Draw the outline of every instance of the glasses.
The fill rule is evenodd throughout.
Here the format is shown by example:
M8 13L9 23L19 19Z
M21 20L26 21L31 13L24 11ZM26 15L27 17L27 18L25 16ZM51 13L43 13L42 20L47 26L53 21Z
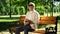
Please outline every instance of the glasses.
M30 5L28 6L32 6L34 5Z

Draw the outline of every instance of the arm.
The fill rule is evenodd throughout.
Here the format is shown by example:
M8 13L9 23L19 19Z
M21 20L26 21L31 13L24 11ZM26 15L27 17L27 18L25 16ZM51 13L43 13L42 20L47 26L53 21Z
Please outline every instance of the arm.
M39 21L40 18L39 13L36 13L34 19L35 30L36 28L37 30L37 28Z
M35 13L34 16L34 23L37 23L38 25L40 18L40 17L39 13Z

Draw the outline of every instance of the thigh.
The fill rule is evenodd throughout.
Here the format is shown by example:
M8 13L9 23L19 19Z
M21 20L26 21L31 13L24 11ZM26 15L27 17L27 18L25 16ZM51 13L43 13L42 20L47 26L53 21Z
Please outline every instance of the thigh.
M33 28L29 25L26 25L24 30L30 31L34 31L34 29L31 29Z
M24 30L24 26L19 26L21 27L17 27L16 30L20 31L20 32Z

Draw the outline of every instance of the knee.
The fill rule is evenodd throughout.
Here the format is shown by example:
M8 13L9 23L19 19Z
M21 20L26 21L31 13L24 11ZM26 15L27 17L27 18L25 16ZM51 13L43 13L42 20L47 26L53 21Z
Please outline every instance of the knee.
M29 28L27 27L25 28L23 29L25 30L29 30Z
M20 27L16 28L16 31L20 30L19 29L19 28Z

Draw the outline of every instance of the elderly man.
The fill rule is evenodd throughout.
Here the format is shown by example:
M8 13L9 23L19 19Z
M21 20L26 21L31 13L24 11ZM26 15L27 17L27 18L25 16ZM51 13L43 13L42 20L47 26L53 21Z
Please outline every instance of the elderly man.
M29 31L33 31L37 29L37 25L39 21L39 16L40 18L39 14L35 9L35 4L31 2L30 1L28 8L29 10L26 15L24 22L24 26L19 27L16 29L16 33L14 34L20 34L20 32L24 30L24 34L28 34Z

